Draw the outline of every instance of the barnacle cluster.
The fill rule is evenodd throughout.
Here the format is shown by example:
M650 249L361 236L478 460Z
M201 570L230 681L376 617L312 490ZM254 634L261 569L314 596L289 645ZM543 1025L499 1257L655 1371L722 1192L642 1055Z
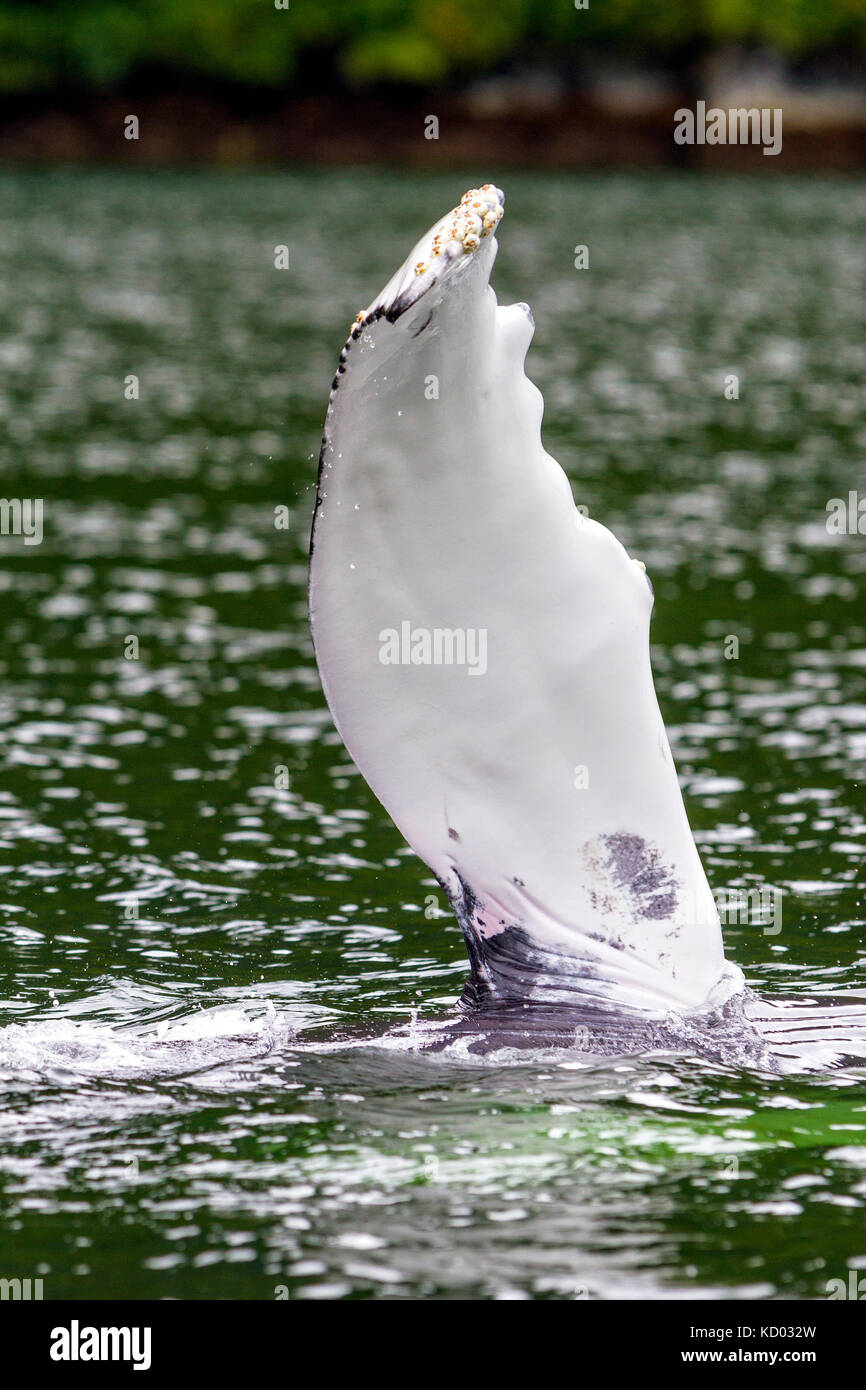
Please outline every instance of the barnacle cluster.
M434 235L428 260L421 260L414 265L415 274L420 275L431 269L433 259L447 253L451 259L462 252L469 253L477 249L482 239L495 229L503 214L503 204L501 192L493 185L488 183L477 189L468 190L463 196L459 205L439 223Z
M494 184L486 183L480 187L468 190L461 199L460 204L438 222L421 244L421 258L410 267L407 262L404 272L417 278L436 268L437 259L443 259L442 269L455 260L476 250L484 239L496 228L504 213L504 194ZM359 311L351 327L350 340L360 332L369 315L369 311Z

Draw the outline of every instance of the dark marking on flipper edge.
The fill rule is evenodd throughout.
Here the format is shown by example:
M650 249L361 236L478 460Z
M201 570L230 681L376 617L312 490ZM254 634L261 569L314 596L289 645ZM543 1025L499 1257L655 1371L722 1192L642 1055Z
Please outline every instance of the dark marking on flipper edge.
M461 996L458 1016L420 1046L425 1050L439 1051L461 1038L471 1038L467 1051L481 1055L501 1049L567 1048L598 1057L673 1051L725 1064L750 1066L773 1072L780 1067L760 1032L743 1013L751 991L741 991L716 1008L698 1015L669 1014L656 1019L587 991L587 980L598 984L594 960L539 942L519 923L499 923L500 930L481 936L483 902L455 868L456 890L439 880L461 927L470 961L470 973ZM611 835L616 864L637 903L652 903L656 914L658 895L666 898L676 887L658 852L637 835Z

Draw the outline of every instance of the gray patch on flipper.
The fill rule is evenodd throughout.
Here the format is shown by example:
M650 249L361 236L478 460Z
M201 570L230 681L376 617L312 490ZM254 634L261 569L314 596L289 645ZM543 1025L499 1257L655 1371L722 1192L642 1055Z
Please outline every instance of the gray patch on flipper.
M678 883L658 849L636 834L618 832L600 837L607 851L607 866L617 886L627 891L632 900L636 918L662 919L673 917L678 903Z
M414 330L411 335L414 339L421 335L420 334L424 332L431 322L433 318L433 310L431 310L426 319L421 326Z

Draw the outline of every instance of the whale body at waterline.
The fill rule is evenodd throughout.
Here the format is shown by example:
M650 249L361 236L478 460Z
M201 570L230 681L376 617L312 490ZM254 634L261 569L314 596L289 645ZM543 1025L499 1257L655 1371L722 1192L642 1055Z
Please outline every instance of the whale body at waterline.
M489 183L471 191L425 235L372 304L357 315L334 377L321 450L310 559L310 617L323 688L338 731L355 763L412 848L434 873L455 912L469 952L470 972L458 1016L414 1033L418 1046L437 1047L461 1037L474 1049L551 1043L606 1055L669 1047L771 1067L802 1064L804 1051L823 1061L866 1054L866 1009L856 1005L770 1005L748 991L740 968L725 958L719 914L692 836L652 679L648 636L654 591L644 568L607 529L576 506L566 474L541 445L542 398L523 370L535 323L528 305L499 306L489 283L504 206L503 192Z

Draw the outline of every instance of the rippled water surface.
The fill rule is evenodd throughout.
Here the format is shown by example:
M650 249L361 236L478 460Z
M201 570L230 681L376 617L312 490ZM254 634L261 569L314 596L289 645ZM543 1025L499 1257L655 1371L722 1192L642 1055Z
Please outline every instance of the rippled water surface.
M426 917L439 892L353 769L328 718L313 662L305 609L306 552L318 440L330 378L348 325L429 223L490 169L451 176L49 173L0 175L0 474L4 496L44 498L43 544L2 535L0 659L0 1086L0 1276L43 1276L47 1297L323 1297L823 1296L827 1280L866 1265L866 1074L854 1070L781 1080L666 1056L584 1065L574 1057L433 1059L392 1050L298 1046L442 1014L460 993L467 966L458 928L449 915ZM572 476L576 497L646 562L656 587L653 665L697 840L714 889L773 887L784 893L781 931L729 924L726 943L756 989L775 998L863 993L866 712L865 536L827 534L826 503L866 484L864 190L848 182L510 176L495 281L500 300L529 299L538 324L528 369L546 396L545 442ZM590 270L573 269L577 244L590 247ZM273 268L279 244L290 247L290 269ZM123 398L129 375L139 377L139 400Z

